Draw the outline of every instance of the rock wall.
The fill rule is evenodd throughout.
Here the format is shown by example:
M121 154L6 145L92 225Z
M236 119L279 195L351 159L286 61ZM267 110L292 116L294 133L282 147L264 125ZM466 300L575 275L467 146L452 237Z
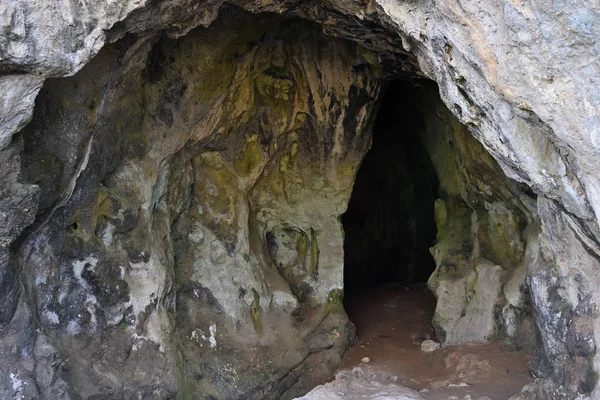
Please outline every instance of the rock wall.
M318 116L320 123L302 122L305 132L320 132L331 140L301 168L294 164L294 152L301 155L301 140L294 151L293 127L298 117L290 118L276 152L258 136L257 121L277 120L290 89L286 81L308 67L289 66L284 74L277 60L269 73L246 58L253 44L239 51L240 59L224 59L207 50L178 71L200 79L198 85L207 87L192 96L191 82L185 89L175 77L167 86L169 60L149 49L163 35L177 37L214 20L222 1L193 2L186 0L152 1L74 2L12 0L2 11L0 42L0 279L0 329L2 351L1 396L27 398L37 393L48 398L68 397L79 368L64 369L63 347L88 349L89 359L108 357L85 386L115 388L121 378L140 387L152 378L130 366L128 376L106 375L102 365L144 365L154 359L163 397L191 382L182 369L184 352L173 352L162 338L174 324L168 315L178 303L172 293L187 287L187 304L220 301L198 285L202 277L177 272L214 265L239 265L241 259L229 253L258 249L265 262L243 259L246 265L277 263L289 272L278 281L293 294L304 293L303 282L315 289L306 296L307 307L321 302L330 288L339 288L340 271L327 277L327 286L314 285L312 274L318 257L318 272L333 264L341 236L324 246L312 221L316 216L323 229L336 225L333 219L313 215L311 202L326 196L331 208L341 213L355 170L344 165L345 148L355 149L354 162L368 144L356 142L340 148L336 139L347 134L340 110L366 127L372 101L350 87L363 87L375 99L378 85L366 83L369 68L354 68L332 51L303 54L312 63L320 59L336 73L317 76L340 94L333 98L311 86L312 78L294 88L294 99L304 93L311 117ZM540 384L542 398L573 398L578 391L600 397L598 343L599 198L598 157L600 66L597 62L600 10L594 2L519 3L477 0L408 2L391 0L290 2L244 1L238 4L252 12L272 11L287 16L299 16L318 22L328 34L361 42L360 64L373 63L388 76L424 76L437 81L444 103L494 157L505 175L532 188L540 224L533 223L526 212L528 246L517 249L526 268L538 339L534 374L549 381ZM269 278L252 278L242 266L240 279L248 279L248 292L226 302L227 311L265 317L266 289L257 286ZM446 223L466 235L488 219L503 221L502 227L514 226L514 208L488 197L489 208L467 224L467 214ZM133 323L140 326L141 359L103 350L112 343L129 341ZM36 117L23 133L15 136L32 118L36 96L45 79L75 74L97 54L107 41L120 40L70 82L48 81L36 102ZM227 69L245 60L265 76L255 83L259 94L250 98L240 71ZM302 192L298 179L319 186L313 167L339 197L330 197L325 190ZM97 323L112 327L107 337L67 335L68 321L75 321L71 332L90 332ZM195 179L195 167L207 172L204 190L175 194ZM266 116L252 120L246 103L258 100L267 92ZM214 244L204 266L191 264L194 250ZM518 265L490 248L479 254L499 265ZM280 180L275 170L257 173L268 158L293 179ZM240 136L229 151L222 147L231 126ZM249 228L232 235L224 226L246 226L243 221L255 221L256 232ZM209 349L213 336L210 325L197 334ZM238 186L240 197L211 187L217 181L228 187ZM461 208L448 197L437 207L440 218L448 208ZM249 327L269 338L267 323L250 323ZM49 308L64 293L70 307ZM296 364L300 356L282 360L282 370ZM192 207L205 201L215 206L196 213ZM259 218L254 212L263 207L276 211ZM220 215L219 223L207 224L206 215ZM127 305L126 291L141 301ZM221 37L207 44L223 50ZM183 235L190 226L198 226L191 238ZM125 327L110 325L122 314ZM218 115L211 113L211 103L224 111ZM112 271L110 282L98 271ZM209 135L219 125L225 130L217 135ZM122 279L118 267L128 262ZM267 194L264 189L275 182L276 188ZM298 46L297 56L311 46ZM164 193L176 196L169 203ZM222 82L232 82L224 92ZM202 128L189 130L204 120Z
M435 87L425 86L421 89L412 89L407 95L415 101L423 117L424 127L420 136L428 151L440 182L440 196L434 206L437 229L436 244L429 250L436 263L436 269L427 282L438 300L433 323L438 339L447 344L506 339L516 348L533 351L535 344L535 331L532 319L530 294L526 281L527 267L533 262L539 251L537 236L539 222L535 204L536 196L526 187L506 177L497 163L478 141L471 136L467 128L456 119L439 99Z
M257 18L231 11L208 29L195 30L181 39L126 38L102 50L92 62L72 78L49 80L38 96L33 120L10 144L25 143L21 161L28 181L37 185L38 218L25 233L13 261L25 290L12 286L11 301L33 315L6 316L8 333L21 324L34 325L38 332L22 328L32 336L17 343L2 341L2 356L11 375L3 376L2 397L64 396L91 398L102 396L136 398L140 396L205 398L289 398L306 391L333 372L354 334L340 303L343 284L343 239L339 217L345 209L358 166L370 143L370 126L381 80L352 43L326 37L311 24L274 17ZM54 360L46 388L38 388L41 345ZM22 382L17 388L8 379Z

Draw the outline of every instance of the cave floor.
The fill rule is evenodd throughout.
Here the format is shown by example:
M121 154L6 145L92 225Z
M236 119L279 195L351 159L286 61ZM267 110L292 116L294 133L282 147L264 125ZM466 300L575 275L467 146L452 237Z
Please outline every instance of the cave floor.
M348 298L345 304L348 315L356 326L359 342L345 354L340 370L347 370L357 366L365 366L364 358L369 357L368 367L397 378L397 383L419 392L422 397L431 400L455 398L475 400L485 396L495 400L504 400L520 392L524 385L533 382L527 367L533 355L512 351L504 343L447 346L429 353L421 351L421 341L435 338L431 322L435 306L435 298L428 289L409 290L399 285L387 285L365 291L356 296Z

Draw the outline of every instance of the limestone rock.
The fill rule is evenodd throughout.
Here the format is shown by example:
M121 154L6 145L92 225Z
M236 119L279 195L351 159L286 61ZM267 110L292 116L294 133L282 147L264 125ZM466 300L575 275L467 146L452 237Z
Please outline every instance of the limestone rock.
M424 352L432 352L440 348L440 343L436 342L432 340L426 340L421 343L421 350Z
M322 371L332 371L351 335L341 306L343 238L338 216L344 211L358 164L368 147L371 118L385 77L430 78L438 83L442 100L453 115L434 106L426 132L444 192L437 203L438 241L432 251L438 267L429 283L442 305L435 313L439 340L454 341L505 338L516 344L536 333L537 356L533 366L541 398L572 398L582 393L600 398L598 349L600 264L600 185L599 181L600 83L597 43L600 32L600 9L597 2L537 3L479 0L436 2L399 2L395 0L316 2L227 1L254 13L271 12L273 25L246 22L220 0L36 2L10 0L0 15L0 333L0 354L10 370L0 378L0 397L88 397L98 395L171 397L191 387L213 397L280 396L307 375L300 362L325 365ZM302 17L300 27L280 32L277 21ZM314 25L307 36L300 35L309 20L321 25L330 38L324 39ZM63 381L55 362L69 361L70 378ZM231 375L252 369L262 373L249 374L232 384ZM173 42L196 26L206 26L220 23ZM313 337L321 355L309 354ZM281 364L268 364L270 351ZM53 80L79 73L69 80Z
M4 149L8 144L14 132L17 132L25 126L30 120L33 110L33 105L35 98L43 83L43 78L32 75L2 75L0 78L0 92L3 96L0 100L0 150Z
M91 64L64 82L50 82L41 92L32 122L13 140L14 158L23 155L22 167L34 185L21 185L31 200L23 200L14 186L9 201L19 200L23 210L9 214L6 246L33 220L39 200L40 210L32 230L23 237L19 254L11 260L23 275L26 292L39 294L26 305L35 309L39 328L62 353L66 369L70 369L69 391L82 395L142 396L151 392L162 398L183 392L180 379L191 393L212 393L221 399L259 394L276 398L303 393L333 372L355 335L341 305L343 239L339 219L349 198L353 177L369 143L369 128L381 84L377 73L357 55L355 45L308 29L301 38L291 34L298 28L277 17L264 17L248 32L253 16L237 11L230 19L193 32L178 41L165 39L153 45L143 38L106 47ZM1 297L8 305L3 320L10 323L16 297ZM7 274L5 288L18 293L14 274ZM29 378L45 381L48 371L41 368ZM154 372L137 374L151 365ZM18 359L10 363L17 375ZM13 180L18 181L20 171L15 168ZM197 69L201 62L213 69ZM92 76L100 71L108 72L96 79Z
M403 400L420 400L424 399L417 392L396 384L388 382L390 378L377 373L373 370L358 367L350 371L342 371L337 374L335 380L315 388L303 397L296 398L299 400L355 400L367 398L384 400L388 399Z

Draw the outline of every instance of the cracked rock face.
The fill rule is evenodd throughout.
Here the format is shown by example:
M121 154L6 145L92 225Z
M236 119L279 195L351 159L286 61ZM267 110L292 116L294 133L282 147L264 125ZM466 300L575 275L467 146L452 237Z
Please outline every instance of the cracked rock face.
M600 396L598 346L599 334L600 186L598 181L600 118L598 45L600 9L594 2L555 2L551 5L487 0L443 1L229 1L247 11L234 11L222 1L157 0L65 3L48 1L11 1L1 12L0 53L0 354L0 398L194 397L199 393L208 398L289 398L303 393L334 370L353 333L341 306L344 239L338 218L346 209L356 171L369 145L374 113L386 78L428 78L437 82L446 111L433 110L424 134L443 190L435 208L439 239L432 251L437 267L430 283L444 307L436 309L436 327L447 342L505 337L516 345L536 330L536 359L532 366L542 398L572 398L578 393ZM449 142L465 144L446 151Z
M125 39L103 49L95 59L72 78L49 81L38 96L32 122L10 144L24 143L22 166L36 201L38 218L27 230L12 261L22 277L21 305L36 311L33 323L61 360L55 373L69 383L69 391L86 398L102 395L132 397L152 395L164 398L178 396L290 398L309 389L314 379L324 379L333 371L354 333L341 307L343 244L339 215L345 210L356 170L370 142L369 129L381 84L377 71L367 64L354 43L324 36L315 26L272 16L258 18L242 12L231 13L206 29L195 30L182 39ZM38 380L37 372L16 369L13 374ZM13 303L20 292L11 285ZM17 394L36 386L28 383ZM6 317L8 330L16 322ZM38 348L33 342L34 363Z

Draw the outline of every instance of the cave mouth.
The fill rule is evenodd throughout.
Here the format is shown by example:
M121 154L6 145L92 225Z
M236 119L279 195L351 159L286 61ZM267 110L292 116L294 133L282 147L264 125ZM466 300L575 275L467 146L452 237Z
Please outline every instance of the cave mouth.
M478 173L486 183L502 184L492 158L443 105L434 83L427 81L389 82L384 98L380 93L382 77L354 45L298 24L265 17L264 24L248 24L249 16L217 21L177 39L163 38L154 43L144 38L126 37L102 50L95 59L73 77L47 81L38 98L33 119L20 136L27 179L40 187L39 221L15 249L41 329L52 336L69 362L67 379L81 393L111 390L115 395L141 387L162 387L167 392L209 393L212 398L238 398L244 389L248 394L267 389L273 398L305 393L313 383L331 375L354 334L347 316L361 329L350 302L340 308L341 278L345 270L347 301L362 290L386 285L403 294L402 309L425 313L404 315L424 323L415 337L403 326L404 344L432 337L432 317L436 300L424 284L440 264L430 282L433 292L440 282L488 296L489 281L500 282L501 267L493 265L490 280L469 281L474 250L509 267L519 263L508 256L521 254L501 241L509 237L511 246L522 225L507 208L488 208L465 200L476 196L455 183ZM435 291L451 320L436 322L437 339L472 339L471 328L457 325L482 311L464 306L459 291ZM341 260L340 206L348 200L353 179L369 143L372 126L375 140L358 173L348 211L342 218L346 234L344 271ZM381 296L369 304L355 297L371 320L392 321L368 306L391 309ZM113 376L122 376L123 382L103 381L93 364L116 365ZM138 378L126 373L152 364L160 374ZM496 304L484 304L486 323L493 320ZM132 349L131 364L121 365L121 349ZM257 349L248 343L259 343L261 364L254 364ZM380 107L375 123L371 118L378 102ZM310 371L300 378L289 371ZM88 341L102 331L103 340ZM87 345L82 353L75 337ZM401 326L396 307L394 324Z
M373 142L358 171L347 211L342 218L345 235L344 244L344 282L346 299L379 286L385 285L422 289L435 268L435 262L428 249L435 244L436 230L434 204L439 192L439 183L437 175L424 143L425 115L414 100L415 93L425 88L433 91L434 82L425 81L417 83L398 80L389 84L382 99L373 130Z

